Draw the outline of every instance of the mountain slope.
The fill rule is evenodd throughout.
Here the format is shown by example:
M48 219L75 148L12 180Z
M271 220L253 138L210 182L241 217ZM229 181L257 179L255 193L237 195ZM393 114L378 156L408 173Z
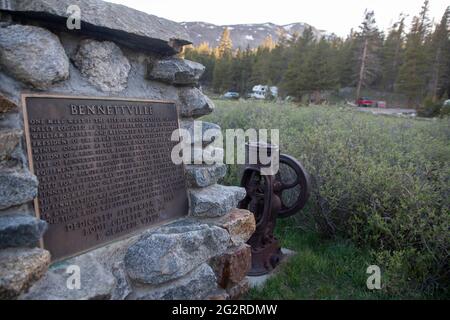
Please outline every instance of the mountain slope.
M271 23L257 24L250 24L228 25L220 26L203 22L182 22L181 24L186 29L192 40L195 46L197 46L203 42L208 42L211 47L216 47L219 43L221 35L226 27L229 29L234 49L240 48L244 49L248 46L255 48L262 44L264 40L270 35L276 43L279 38L280 34L285 33L288 37L293 35L294 33L303 34L304 30L310 25L303 23L295 23L282 26ZM312 27L313 32L316 36L318 38L322 36L324 32Z

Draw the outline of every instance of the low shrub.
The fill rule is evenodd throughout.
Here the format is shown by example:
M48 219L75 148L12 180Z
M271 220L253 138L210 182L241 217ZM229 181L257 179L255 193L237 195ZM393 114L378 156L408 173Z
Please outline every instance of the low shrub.
M440 110L440 117L450 117L450 103L447 103L443 105Z
M444 115L446 111L445 108L442 112L443 101L435 101L430 97L426 97L422 105L418 108L417 112L418 116L425 117L436 117L442 115Z

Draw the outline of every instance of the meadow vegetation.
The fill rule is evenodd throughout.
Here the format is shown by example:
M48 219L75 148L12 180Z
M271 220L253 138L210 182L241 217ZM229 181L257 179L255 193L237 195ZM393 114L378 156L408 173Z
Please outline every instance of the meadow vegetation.
M263 289L251 291L250 298L410 298L449 297L450 203L450 119L422 119L367 114L344 106L304 107L292 104L251 101L216 101L217 110L202 120L219 124L224 129L233 128L280 129L280 150L299 159L312 177L312 194L307 208L294 217L280 223L277 233L287 247L297 251L298 255L284 267L282 272ZM376 264L382 268L382 291L371 292L366 289L366 267ZM231 164L224 182L231 185L239 185L238 167Z

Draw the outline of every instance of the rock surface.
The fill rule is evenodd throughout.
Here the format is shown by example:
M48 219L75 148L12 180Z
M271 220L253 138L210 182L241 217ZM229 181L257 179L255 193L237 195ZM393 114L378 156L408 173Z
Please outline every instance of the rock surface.
M209 294L206 298L206 300L219 301L229 300L229 294L223 289L219 289Z
M179 96L181 104L181 116L187 118L197 118L209 114L213 111L215 107L213 102L197 88L185 88L180 90Z
M137 299L142 300L196 300L205 299L210 292L217 290L216 278L211 267L206 264L202 264L185 277L154 289L152 289L142 294L137 296Z
M17 104L0 93L0 114L3 113L9 112L10 111L15 110L18 108Z
M233 209L230 213L222 217L209 220L204 220L205 223L210 223L217 226L221 227L227 230L230 234L232 243L236 246L239 246L246 243L252 236L256 229L256 224L255 219L253 213L247 210L239 209Z
M18 1L0 1L0 9L7 10L13 15L19 13L23 16L28 16L36 20L40 20L60 30L67 31L66 21L69 14L67 9L71 5L77 5L81 11L81 34L102 36L103 38L125 44L132 48L156 52L171 55L179 52L182 46L190 43L189 36L183 27L177 23L138 11L125 6L98 0L22 0Z
M212 143L215 139L209 139L210 136L216 136L221 132L221 128L216 124L211 123L202 121L180 121L180 128L188 131L191 138L192 145L198 145L201 147L205 147Z
M3 169L0 172L0 209L4 209L31 201L37 196L38 179L27 170Z
M15 130L0 130L0 161L7 160L12 157L11 156L11 155L19 144L20 144L22 137L23 131L18 129L13 129Z
M199 223L182 222L160 228L142 236L140 240L130 247L127 252L124 259L126 270L130 278L139 283L156 285L182 277L215 255L225 252L230 241L230 237L227 231L219 227L197 224Z
M218 184L201 189L189 189L190 207L191 216L208 218L224 216L237 206L239 202L245 197L246 193L245 188L216 185Z
M188 60L177 58L166 59L160 60L149 67L148 79L153 80L160 81L168 84L181 85L193 85L197 84L201 76L204 72L205 68L202 64Z
M250 290L250 284L247 278L245 278L239 283L232 287L226 290L229 295L229 299L232 300L236 300L240 299L244 295Z
M88 80L73 63L70 63L70 77L65 81L59 82L46 89L46 93L52 94L103 97L119 96L123 98L138 99L174 101L178 103L179 88L155 81L145 80L147 60L154 55L126 49L121 46L122 53L126 56L131 66L126 89L117 94L115 93L102 91L99 87L92 85ZM24 84L9 76L2 70L0 73L0 93L20 106L20 97L21 93L30 89ZM60 38L68 56L74 58L79 48L80 38L73 34L61 33ZM19 128L24 124L20 120L15 127ZM16 114L11 111L10 114ZM18 112L20 108L16 108Z
M6 249L0 251L0 299L14 299L26 290L45 273L50 262L50 256L49 252L38 248L30 249L21 248L21 249L13 248L15 249Z
M40 27L19 25L11 25L1 29L0 36L0 64L5 71L17 79L34 87L40 89L45 89L57 82L67 79L69 75L69 60L57 36L49 31Z
M7 215L0 215L0 249L11 247L28 247L35 246L47 228L47 223L32 216L33 215L21 214L9 214Z
M89 254L85 254L52 266L42 279L35 283L26 294L19 296L23 300L103 300L110 299L115 283L115 279L112 274L108 271L96 260ZM69 266L75 266L79 267L80 283L80 288L69 289L68 284L74 285L70 278L74 274L72 270L68 269Z
M112 42L104 41L103 42L90 39L81 41L78 51L74 57L74 62L83 76L87 78L90 83L105 92L118 92L122 91L126 88L129 74L131 67L129 61L123 54L120 48Z
M129 282L128 277L126 273L123 261L120 261L113 266L112 271L113 276L116 278L116 285L113 291L111 296L111 300L124 300L131 294L133 290Z
M248 272L251 268L251 247L245 244L235 249L231 249L224 254L212 258L210 264L216 275L218 284L223 288L226 289L230 288L240 283L246 276Z
M224 164L216 164L214 165L204 165L200 166L196 165L189 165L185 166L185 170L186 174L187 182L190 187L198 188L202 188L210 186L217 183L218 181L226 175L227 170L227 166Z

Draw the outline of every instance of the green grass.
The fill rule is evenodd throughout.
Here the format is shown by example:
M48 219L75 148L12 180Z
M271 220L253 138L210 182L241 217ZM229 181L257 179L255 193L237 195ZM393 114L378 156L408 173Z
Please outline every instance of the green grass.
M354 246L350 242L343 239L326 240L320 238L317 233L309 231L303 231L295 227L295 223L291 218L280 222L276 233L283 246L297 252L295 256L291 257L286 263L282 265L278 273L261 288L251 290L245 298L259 300L271 299L280 300L299 300L303 299L314 300L338 300L355 299L359 300L380 299L421 299L428 298L419 291L412 292L408 294L396 295L389 294L384 291L372 290L367 289L366 282L368 275L366 273L367 267L373 264L370 253Z

